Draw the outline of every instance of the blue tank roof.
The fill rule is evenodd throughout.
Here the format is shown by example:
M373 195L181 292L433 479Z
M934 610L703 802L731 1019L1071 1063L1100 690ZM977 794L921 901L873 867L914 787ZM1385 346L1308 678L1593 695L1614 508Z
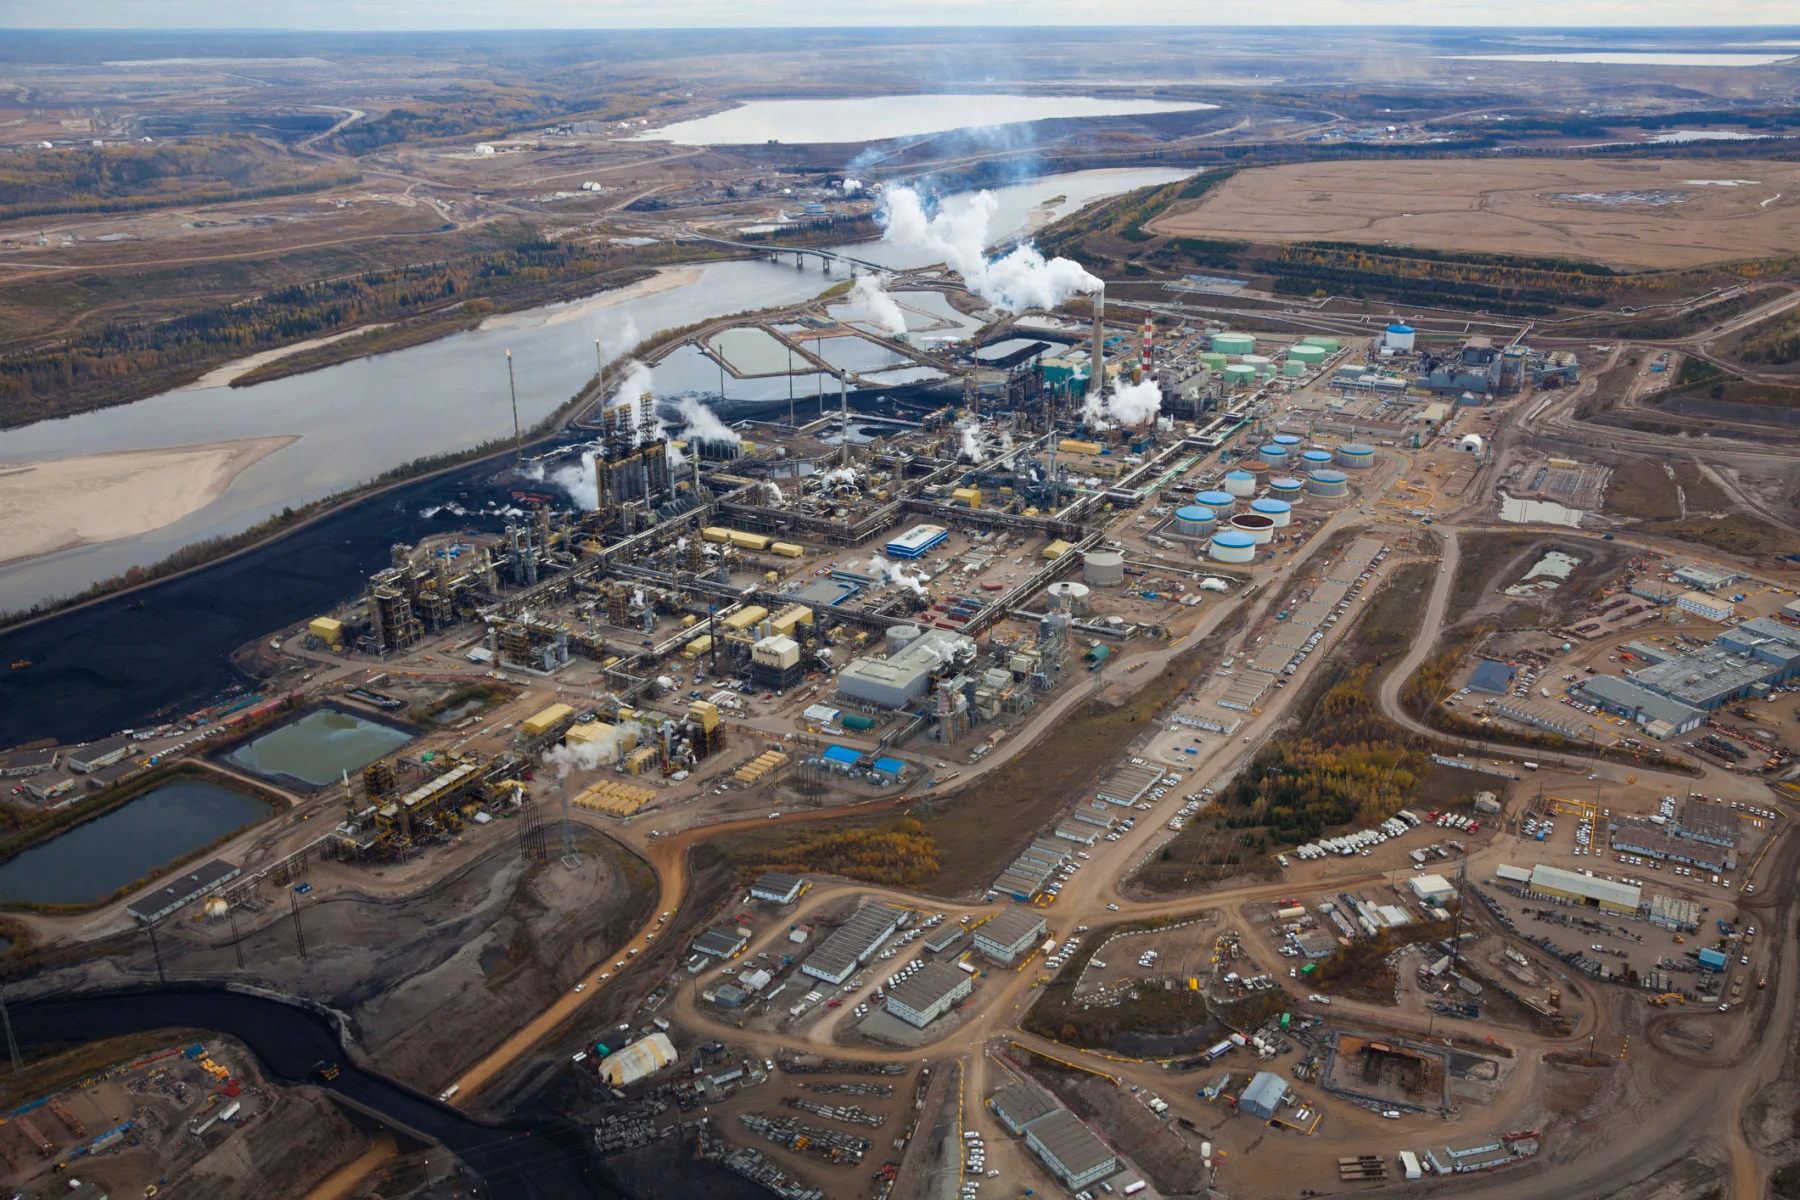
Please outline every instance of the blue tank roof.
M1196 498L1200 504L1214 508L1223 507L1232 507L1236 500L1228 493L1222 491L1214 490L1199 493Z
M1404 324L1392 324L1387 327L1387 332L1397 334L1411 334L1415 332L1414 328Z
M1276 443L1285 446L1291 446L1299 444L1301 439L1298 436L1290 434L1276 434L1272 440Z
M1290 477L1283 477L1270 480L1270 488L1289 490L1299 489L1303 487L1303 481L1299 479Z
M1240 481L1253 479L1254 477L1250 472L1243 470L1234 470L1227 473L1225 477L1227 480Z
M1255 545L1255 540L1250 534L1235 530L1226 530L1216 534L1213 540L1218 546L1236 548L1246 548Z
M1251 508L1255 512L1267 515L1291 512L1291 506L1288 502L1277 499L1264 498L1253 501Z
M1332 470L1320 470L1312 473L1311 479L1321 482L1336 482L1340 483L1347 482L1347 475L1340 471Z
M1182 507L1177 510L1176 517L1182 520L1198 522L1210 521L1216 519L1216 514L1212 509L1195 505Z

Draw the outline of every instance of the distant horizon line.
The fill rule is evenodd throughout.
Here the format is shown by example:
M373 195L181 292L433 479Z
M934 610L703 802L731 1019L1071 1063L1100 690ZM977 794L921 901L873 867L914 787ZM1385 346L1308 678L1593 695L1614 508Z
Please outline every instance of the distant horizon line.
M823 24L774 24L657 26L605 24L572 24L529 27L447 26L387 26L376 28L319 28L303 26L139 26L71 27L0 24L0 32L77 35L112 34L151 35L204 34L247 35L309 34L354 36L375 33L417 33L511 35L580 32L650 33L723 33L742 31L853 32L946 30L951 31L988 30L1016 32L1102 32L1151 28L1194 30L1316 29L1367 32L1451 32L1490 31L1510 33L1527 30L1543 33L1616 33L1627 29L1641 34L1706 30L1741 32L1751 30L1800 32L1800 22L1781 24L1736 24L1700 23L1650 26L1628 21L1615 25L1548 26L1536 21L1514 25L1485 23L1430 25L1408 22L1391 25L1348 24L1330 25L1299 19L1258 24L1211 21L1181 22L1112 22L1102 25L1003 23L999 24L914 23L833 25Z

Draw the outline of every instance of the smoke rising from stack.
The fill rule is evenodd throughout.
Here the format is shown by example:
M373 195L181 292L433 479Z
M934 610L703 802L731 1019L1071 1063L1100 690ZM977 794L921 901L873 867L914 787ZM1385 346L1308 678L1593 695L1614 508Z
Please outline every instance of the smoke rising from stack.
M618 726L611 726L597 739L570 746L558 744L541 754L541 762L554 770L558 780L566 780L570 770L597 771L616 762L624 748L626 735L632 735L639 746L654 741L657 735L655 728L636 722L628 722Z
M928 596L923 575L911 576L906 573L902 564L890 560L877 552L867 561L870 574L884 577L890 582L907 588L922 597Z
M988 191L978 193L966 210L928 212L925 201L914 188L891 184L882 190L883 207L877 215L884 228L884 240L938 258L961 276L970 290L995 307L1012 313L1028 308L1053 308L1075 295L1099 292L1103 283L1072 260L1061 258L1047 259L1030 243L1021 244L1002 257L989 260L986 250L991 222L998 203Z
M1097 429L1109 428L1111 424L1132 425L1141 424L1159 413L1162 397L1160 386L1150 379L1136 384L1121 384L1110 396L1097 391L1090 391L1084 399L1081 416Z
M964 426L961 430L961 441L960 452L962 457L972 463L981 463L985 457L980 440L975 428L971 426Z
M850 318L864 320L876 325L891 336L905 335L907 328L904 313L898 304L885 289L886 278L878 275L865 275L858 278L850 294L848 305Z
M727 441L733 444L741 442L741 435L727 425L706 405L693 396L684 396L677 402L676 410L683 423L681 437L686 440Z

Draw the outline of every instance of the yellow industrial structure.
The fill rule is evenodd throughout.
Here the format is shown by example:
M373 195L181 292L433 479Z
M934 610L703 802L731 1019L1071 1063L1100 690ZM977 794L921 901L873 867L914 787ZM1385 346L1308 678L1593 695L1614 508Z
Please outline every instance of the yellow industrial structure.
M657 797L657 793L651 788L614 781L601 781L592 785L571 800L573 805L619 817L630 817Z
M575 712L568 704L558 703L549 706L527 718L521 724L521 728L528 737L540 737L549 733L559 725L567 722L573 718Z
M734 774L734 778L740 783L753 784L788 761L786 755L779 751L769 750L738 769Z
M341 651L345 648L342 622L330 617L318 617L311 621L308 628L308 633L334 651Z

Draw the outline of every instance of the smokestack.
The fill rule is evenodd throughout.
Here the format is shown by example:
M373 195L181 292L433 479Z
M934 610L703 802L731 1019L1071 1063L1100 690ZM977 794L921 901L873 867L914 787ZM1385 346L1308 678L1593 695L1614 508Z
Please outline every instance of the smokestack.
M1092 335L1090 379L1088 389L1089 395L1098 395L1104 391L1105 368L1103 320L1104 302L1104 288L1094 293L1093 305L1094 309Z
M1146 309L1143 325L1141 367L1144 377L1148 378L1152 369L1152 349L1153 329L1151 313Z

